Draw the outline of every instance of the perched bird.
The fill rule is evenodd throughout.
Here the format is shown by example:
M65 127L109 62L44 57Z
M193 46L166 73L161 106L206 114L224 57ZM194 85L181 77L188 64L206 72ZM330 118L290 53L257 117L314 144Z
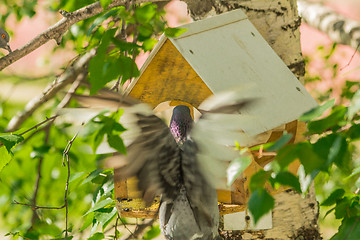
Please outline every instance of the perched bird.
M8 43L9 41L9 36L7 32L2 28L0 26L0 48L2 48L8 50L9 52L13 52L12 51Z
M138 188L143 192L143 198L146 203L152 203L155 196L161 195L159 213L160 227L163 234L167 239L181 240L196 239L221 239L218 232L219 216L216 187L225 187L226 167L226 160L230 161L237 157L238 153L226 145L233 145L237 137L242 130L236 122L242 117L238 112L247 108L251 100L242 99L238 92L227 93L206 100L201 106L202 116L198 122L194 124L188 107L183 105L175 106L169 128L161 119L154 115L151 107L147 104L138 102L128 97L102 90L98 96L75 96L81 104L90 108L81 110L76 109L74 114L83 116L87 114L89 118L93 117L99 110L124 108L124 113L119 120L127 130L121 136L127 146L127 156L116 155L109 160L114 168L120 169L114 179L120 179L135 176L139 179ZM228 123L234 121L233 125Z

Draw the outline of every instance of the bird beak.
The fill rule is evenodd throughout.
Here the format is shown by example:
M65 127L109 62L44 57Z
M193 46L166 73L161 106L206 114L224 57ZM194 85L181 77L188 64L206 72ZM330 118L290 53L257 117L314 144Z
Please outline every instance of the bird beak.
M8 43L5 48L5 49L9 51L10 54L12 51Z

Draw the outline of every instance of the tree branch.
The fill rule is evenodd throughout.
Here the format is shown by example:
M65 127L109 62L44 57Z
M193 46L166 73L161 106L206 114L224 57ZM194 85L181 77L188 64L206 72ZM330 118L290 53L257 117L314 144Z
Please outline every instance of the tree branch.
M74 24L80 21L87 19L103 12L104 10L99 2L96 2L87 6L70 13L63 11L59 12L63 15L63 18L55 24L40 34L23 46L15 50L4 57L0 59L0 71L6 67L20 59L38 48L46 43L53 38L60 45L63 34ZM122 6L126 4L127 0L115 0L107 7L110 9L115 7ZM149 2L162 2L165 0L137 0L132 3L137 4Z
M360 43L360 22L350 19L344 16L337 13L332 9L321 4L317 3L313 3L302 0L298 0L298 10L304 22L317 29L327 34L331 40L337 43L351 46L353 49L357 49L359 51L358 47Z
M62 75L52 83L46 87L46 89L39 95L35 97L25 106L24 110L16 114L10 121L7 127L8 132L14 131L19 128L22 123L30 116L43 104L53 97L68 84L74 82L77 78L79 74L83 72L91 58L95 55L96 51L97 50L93 49L81 57Z

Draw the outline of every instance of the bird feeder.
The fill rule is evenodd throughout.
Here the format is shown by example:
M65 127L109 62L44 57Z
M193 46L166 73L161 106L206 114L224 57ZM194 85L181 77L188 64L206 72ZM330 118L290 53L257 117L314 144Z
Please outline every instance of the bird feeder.
M182 104L197 108L201 102L211 95L228 89L244 87L244 98L261 98L261 104L256 104L248 110L249 120L244 125L244 133L247 137L243 141L239 142L240 146L252 146L269 142L276 141L286 131L293 134L292 142L300 141L305 126L297 121L301 114L318 105L298 80L263 38L241 10L235 10L230 12L182 26L187 31L177 38L169 38L163 35L142 67L140 76L132 82L126 90L127 94L149 104L154 108L163 102L170 101L170 105L177 105ZM253 161L240 177L232 184L232 191L218 190L218 200L220 204L220 214L227 214L244 211L249 194L248 184L251 175L273 160L274 156L265 156L253 153ZM115 193L117 208L122 216L127 217L154 218L157 213L157 199L151 208L138 207L137 203L141 202L139 193L136 189L137 179L132 178L119 182L115 182ZM291 172L296 173L299 163L295 161L290 167ZM273 190L269 188L270 193L276 194Z

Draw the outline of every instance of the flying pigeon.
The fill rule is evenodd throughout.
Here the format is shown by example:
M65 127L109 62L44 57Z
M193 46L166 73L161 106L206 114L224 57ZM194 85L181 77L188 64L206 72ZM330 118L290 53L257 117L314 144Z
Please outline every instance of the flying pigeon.
M160 228L165 238L173 240L204 239L208 240L221 239L218 232L219 214L216 188L225 188L226 162L237 158L238 154L232 147L242 130L238 123L242 116L242 111L246 109L253 100L243 99L238 92L230 92L211 97L200 105L199 110L202 114L200 120L194 124L188 107L183 105L175 106L169 128L161 119L156 116L149 105L119 94L102 90L98 96L74 96L82 105L88 107L87 109L76 109L76 115L89 119L105 109L116 110L123 107L124 113L119 120L127 130L121 136L127 146L127 156L116 155L109 160L114 168L120 169L114 179L121 179L135 176L139 179L138 188L142 191L144 201L149 204L157 196L161 196L159 211Z
M8 50L9 52L13 52L12 51L8 43L9 41L9 36L7 32L2 28L0 26L0 48L2 48Z

